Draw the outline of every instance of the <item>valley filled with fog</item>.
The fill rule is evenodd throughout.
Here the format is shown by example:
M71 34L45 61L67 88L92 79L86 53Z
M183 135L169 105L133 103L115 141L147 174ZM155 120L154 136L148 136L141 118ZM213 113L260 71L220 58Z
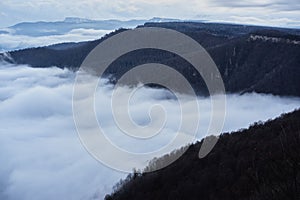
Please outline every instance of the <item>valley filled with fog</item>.
M66 69L53 68L34 68L24 65L16 65L1 63L0 68L0 193L0 199L23 199L27 200L42 199L48 200L55 199L94 199L101 198L112 191L112 187L122 178L128 174L113 170L97 161L85 150L78 137L73 119L72 106L72 96L73 86L76 74ZM168 143L178 128L180 112L178 108L178 102L166 91L161 89L141 88L134 95L130 107L132 119L138 124L143 125L149 123L148 109L155 104L162 105L166 112L166 124L163 133L151 138L151 142L146 140L142 141L127 139L115 125L109 105L112 86L108 84L98 88L96 92L96 112L103 129L112 142L128 151L141 152L153 151ZM250 93L245 95L231 94L227 95L226 117L223 132L228 132L244 128L260 120L264 121L278 116L283 113L288 112L300 107L299 98L287 97L281 97L263 94ZM197 137L199 141L205 135L210 118L210 98L199 97L198 101L200 108L200 125ZM122 92L126 93L130 92L131 88L123 87ZM196 114L191 106L190 117ZM188 106L190 100L186 97L184 104ZM140 168L148 163L139 163Z

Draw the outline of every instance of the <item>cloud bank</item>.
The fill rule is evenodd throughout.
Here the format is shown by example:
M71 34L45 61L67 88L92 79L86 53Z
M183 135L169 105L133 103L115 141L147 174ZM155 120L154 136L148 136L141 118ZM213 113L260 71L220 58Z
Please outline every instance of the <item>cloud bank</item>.
M111 31L109 30L102 30L86 29L80 28L82 29L74 29L66 33L60 35L56 35L36 36L30 36L26 35L14 34L9 32L5 33L0 33L0 51L4 52L7 51L26 48L44 46L58 43L67 42L77 42L95 40L100 38Z
M16 66L7 64L1 64L0 69L0 193L0 199L16 200L21 199L28 200L43 199L47 200L58 199L102 199L106 193L110 193L114 184L121 178L127 175L113 170L94 160L82 146L77 135L72 115L72 92L75 73L57 68L38 69L20 65ZM117 145L132 151L143 152L158 148L165 144L174 135L173 131L177 129L179 112L176 100L171 98L167 92L163 90L141 88L135 95L130 109L133 120L140 125L146 124L150 121L147 111L154 103L163 105L167 113L166 134L158 139L153 138L150 144L146 141L133 145L115 126L114 122L111 118L111 111L109 107L104 105L109 104L111 91L111 85L98 88L96 95L97 99L96 109L103 128L112 141ZM266 120L277 116L284 112L288 112L300 107L299 98L291 98L275 97L270 95L246 94L241 96L237 95L227 95L227 112L224 131L230 131L248 127L252 123L259 120ZM210 98L199 98L201 117L203 124L200 128L198 138L204 131L210 115ZM190 118L194 115L193 109L190 110ZM124 92L129 92L128 88L124 87ZM186 104L190 103L187 98Z

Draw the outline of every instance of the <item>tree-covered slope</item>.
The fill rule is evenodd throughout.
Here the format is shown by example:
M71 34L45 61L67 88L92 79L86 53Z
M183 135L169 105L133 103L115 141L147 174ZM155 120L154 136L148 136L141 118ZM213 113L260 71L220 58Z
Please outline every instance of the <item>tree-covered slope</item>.
M215 62L221 73L225 85L226 91L230 93L257 92L288 96L300 96L300 54L300 30L240 25L181 22L168 22L166 23L146 23L144 27L161 27L177 30L188 35L204 46ZM123 29L110 34L99 40L81 43L75 43L28 49L10 52L9 53L14 62L18 64L28 64L34 67L48 67L52 66L65 67L69 68L73 70L77 70L84 59L87 55L95 46L108 37L123 30ZM197 92L201 94L207 92L201 77L187 62L180 57L171 53L150 49L145 49L126 54L114 62L106 73L112 74L119 77L130 68L142 64L152 62L156 62L168 65L183 73L193 85Z
M291 113L283 115L277 119L263 123L256 123L247 129L231 133L225 133L221 135L215 147L205 158L199 159L198 154L202 141L189 146L185 154L172 164L161 170L149 173L138 174L138 173L132 174L120 184L116 188L114 193L106 196L106 200L133 200L137 199L150 200L156 199L169 200L196 200L200 199L213 200L248 200L252 199L261 200L281 200L286 199L295 200L300 199L300 109Z

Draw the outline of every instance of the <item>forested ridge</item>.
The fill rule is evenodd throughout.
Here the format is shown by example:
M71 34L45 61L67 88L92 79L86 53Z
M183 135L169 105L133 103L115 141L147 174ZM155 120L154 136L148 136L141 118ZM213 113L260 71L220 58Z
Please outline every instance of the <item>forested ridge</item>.
M260 200L281 200L285 199L294 200L300 199L300 109L293 112L282 115L274 120L270 120L266 122L257 122L246 129L230 133L225 133L221 135L215 147L205 158L199 159L198 154L202 141L189 146L185 154L176 161L167 167L163 169L149 173L140 173L136 172L129 175L126 179L117 184L113 193L106 196L106 200L141 200L139 199L148 200L158 199L169 200L194 200L198 199L223 200L236 200L240 199L249 200L255 199Z
M227 93L241 93L250 92L265 93L284 96L300 96L300 30L268 27L223 24L186 22L169 22L165 23L147 23L140 27L158 27L174 29L183 33L194 39L206 49L216 64L221 74L224 81L225 87ZM107 35L101 39L89 42L60 44L51 46L27 49L9 52L12 61L2 54L2 58L7 61L19 64L28 64L34 67L48 67L55 66L77 70L84 59L91 50L98 44L107 38L126 29L121 29ZM182 73L192 85L198 94L207 94L207 89L201 77L189 63L180 57L171 53L158 50L148 49L143 49L126 54L115 61L105 73L117 78L121 76L127 71L137 65L154 62L168 65Z

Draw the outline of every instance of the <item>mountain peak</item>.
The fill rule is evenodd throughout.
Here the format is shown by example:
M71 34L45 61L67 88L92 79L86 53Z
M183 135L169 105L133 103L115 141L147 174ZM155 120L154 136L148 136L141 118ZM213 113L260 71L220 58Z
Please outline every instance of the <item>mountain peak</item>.
M84 18L72 17L66 17L64 20L64 22L71 23L81 23L94 21L89 19Z
M182 21L178 19L166 18L154 17L150 19L149 22L169 22Z

